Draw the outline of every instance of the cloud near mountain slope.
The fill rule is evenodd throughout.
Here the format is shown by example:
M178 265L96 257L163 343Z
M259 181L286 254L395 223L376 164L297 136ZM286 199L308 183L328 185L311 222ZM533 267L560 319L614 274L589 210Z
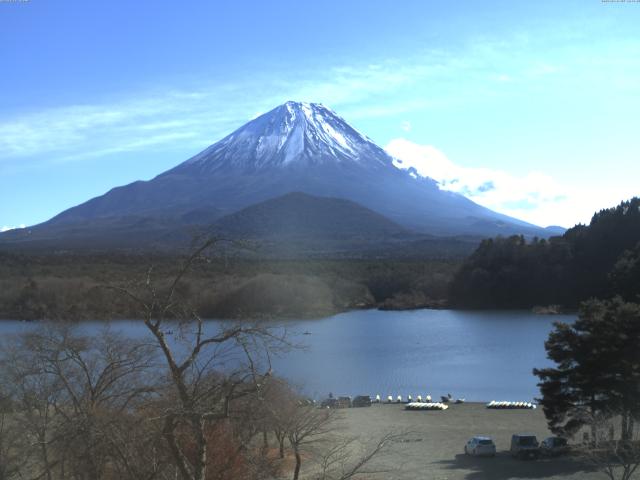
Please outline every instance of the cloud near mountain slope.
M498 212L539 225L550 225L549 218L562 219L561 226L572 227L578 218L580 222L588 223L594 212L598 210L600 205L615 203L622 193L618 188L601 187L597 191L581 192L565 186L549 175L533 170L521 176L490 168L468 167L455 163L443 152L434 146L415 143L403 138L397 138L390 141L385 148L395 159L394 164L399 168L411 171L418 175L431 177L438 182L441 189L462 194L479 204ZM625 195L630 198L638 192L628 191Z

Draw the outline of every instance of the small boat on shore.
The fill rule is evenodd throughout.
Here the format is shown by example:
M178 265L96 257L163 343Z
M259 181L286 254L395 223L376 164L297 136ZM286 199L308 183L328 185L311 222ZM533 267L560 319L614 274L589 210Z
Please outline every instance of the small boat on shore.
M529 402L523 402L501 401L495 401L493 400L487 404L486 403L486 408L491 409L535 409L538 407L534 404Z
M440 402L433 403L427 402L412 402L405 405L405 410L426 410L443 411L449 408L447 404Z

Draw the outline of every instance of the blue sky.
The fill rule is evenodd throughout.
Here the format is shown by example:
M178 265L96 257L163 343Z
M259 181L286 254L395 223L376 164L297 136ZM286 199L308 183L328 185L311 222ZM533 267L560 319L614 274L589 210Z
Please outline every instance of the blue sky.
M640 2L565 1L433 1L215 2L20 0L0 2L0 228L37 223L116 186L151 177L183 161L255 116L291 99L324 103L405 163L439 180L444 188L460 192L493 209L542 225L587 222L593 212L640 193L640 28Z

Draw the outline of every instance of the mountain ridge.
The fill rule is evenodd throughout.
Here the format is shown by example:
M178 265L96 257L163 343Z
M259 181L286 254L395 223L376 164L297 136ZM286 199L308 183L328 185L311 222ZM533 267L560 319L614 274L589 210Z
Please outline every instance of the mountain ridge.
M252 120L196 155L151 179L113 188L106 193L62 212L46 222L10 235L0 234L0 244L9 239L13 241L47 239L51 244L64 243L66 235L73 234L75 238L95 239L99 232L101 244L108 245L109 229L123 233L112 242L115 249L128 228L138 228L141 223L152 225L159 237L175 228L210 224L220 218L256 204L293 192L301 192L313 196L337 198L353 202L380 215L410 231L437 236L488 236L520 234L547 238L552 232L523 221L489 210L456 193L441 190L432 178L415 176L394 166L393 157L325 106L313 103L287 102ZM139 231L141 238L152 235Z

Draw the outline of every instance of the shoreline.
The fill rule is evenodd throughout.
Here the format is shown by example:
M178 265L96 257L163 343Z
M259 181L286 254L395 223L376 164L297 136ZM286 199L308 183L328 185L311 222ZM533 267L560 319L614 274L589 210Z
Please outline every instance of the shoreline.
M452 305L444 301L416 306L390 306L384 302L378 305L341 309L304 314L295 311L289 314L277 315L267 314L257 315L252 318L243 318L239 316L221 316L214 318L204 318L205 321L233 321L244 320L248 321L275 322L280 321L287 322L299 320L301 321L318 320L346 313L362 311L400 312L426 310L447 310L465 312L486 312L490 311L503 312L526 312L541 316L566 315L576 315L578 310L560 308L558 309L537 306L532 308L469 308ZM142 321L142 318L133 317L89 318L21 318L14 316L0 316L0 322L39 322L44 321L81 323L86 322L135 321Z

